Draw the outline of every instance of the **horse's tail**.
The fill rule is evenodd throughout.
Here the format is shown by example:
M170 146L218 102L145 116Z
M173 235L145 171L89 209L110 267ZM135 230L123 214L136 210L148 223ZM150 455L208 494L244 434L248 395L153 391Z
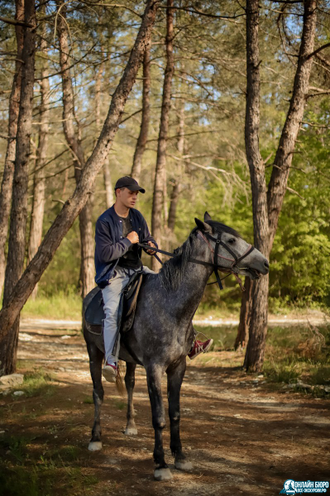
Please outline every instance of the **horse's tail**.
M116 377L116 381L115 385L118 392L121 396L124 396L125 390L125 388L123 380L120 371L120 367L118 362L118 369Z

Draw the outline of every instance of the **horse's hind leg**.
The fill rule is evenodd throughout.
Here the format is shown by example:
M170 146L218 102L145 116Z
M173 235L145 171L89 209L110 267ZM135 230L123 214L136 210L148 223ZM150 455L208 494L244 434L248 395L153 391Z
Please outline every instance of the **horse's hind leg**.
M168 382L168 395L169 407L170 427L171 437L170 446L172 453L175 458L175 467L180 470L190 471L193 467L191 463L187 461L185 456L182 451L182 446L180 438L180 391L186 368L186 358L184 357L179 364L172 368L171 367L167 370Z
M158 480L163 481L172 479L172 475L165 461L164 454L162 436L162 432L165 426L165 415L161 390L161 384L162 368L155 366L150 366L146 368L147 374L147 378L148 390L151 404L152 414L152 421L155 434L154 459L156 465L154 475L155 479Z
M90 371L93 383L93 398L95 411L94 418L94 423L92 431L92 437L88 447L89 451L97 451L102 449L101 432L100 418L101 406L103 402L104 392L102 384L102 363L104 355L94 344L87 343L87 347L88 351L90 360Z
M126 369L125 382L127 393L128 398L127 413L127 423L125 431L125 435L137 435L137 430L134 419L135 414L134 410L133 399L133 392L135 384L135 374L136 364L130 363L126 363Z

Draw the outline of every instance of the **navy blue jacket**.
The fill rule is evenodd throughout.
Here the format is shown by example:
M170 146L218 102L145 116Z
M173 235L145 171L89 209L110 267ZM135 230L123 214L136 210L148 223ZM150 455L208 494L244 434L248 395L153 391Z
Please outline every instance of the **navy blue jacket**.
M95 240L96 244L95 251L95 265L96 271L95 282L101 288L106 286L113 275L114 271L119 259L126 253L131 245L130 240L122 236L123 227L121 218L117 215L113 205L99 217L96 223ZM142 214L137 209L130 209L129 216L133 230L138 233L140 243L146 243L150 241L157 245L150 233L146 222ZM139 249L139 256L141 256L141 249Z

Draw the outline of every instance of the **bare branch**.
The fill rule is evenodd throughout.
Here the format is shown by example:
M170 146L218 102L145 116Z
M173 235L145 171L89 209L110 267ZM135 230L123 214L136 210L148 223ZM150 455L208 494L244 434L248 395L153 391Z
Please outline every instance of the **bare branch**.
M307 56L307 60L314 56L324 49L330 47L330 42L326 44L313 51L312 53Z
M179 7L175 6L176 10L179 10L199 15L213 18L218 19L222 19L230 21L232 21L238 18L245 16L245 11L244 13L231 16L224 16L213 14L208 13L198 10L200 9L194 8ZM159 8L163 9L167 9L167 7L166 6L162 6Z
M25 22L13 19L11 19L0 16L0 21L4 22L4 23L12 25L16 25L26 27L31 28L35 27L31 24L25 23Z
M304 196L303 198L298 192L287 186L286 190L287 188L287 192L288 191L296 195L301 199L304 200Z

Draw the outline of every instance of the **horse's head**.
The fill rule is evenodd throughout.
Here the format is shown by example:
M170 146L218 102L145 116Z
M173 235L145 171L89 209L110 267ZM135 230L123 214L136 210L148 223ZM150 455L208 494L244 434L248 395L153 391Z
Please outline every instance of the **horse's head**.
M269 271L269 261L263 256L261 252L248 243L233 229L221 223L212 220L207 211L204 216L204 222L196 218L195 220L198 230L199 237L208 245L212 254L212 262L217 265L220 269L228 270L234 273L247 276L252 279L258 279L261 275L266 275Z

